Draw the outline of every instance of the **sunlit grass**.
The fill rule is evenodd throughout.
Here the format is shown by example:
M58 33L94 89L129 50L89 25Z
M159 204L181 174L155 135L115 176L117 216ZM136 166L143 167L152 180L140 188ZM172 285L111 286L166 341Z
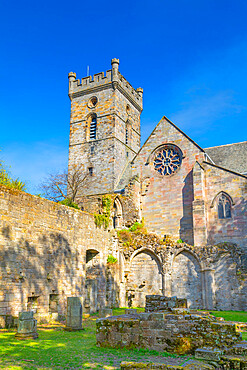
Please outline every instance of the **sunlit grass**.
M232 321L247 322L247 311L211 311L214 316L218 317L222 317L226 320L228 321Z
M97 317L95 315L83 320L83 325L85 330L78 332L70 332L64 331L62 325L43 326L38 328L39 337L35 340L31 340L23 341L15 339L15 331L0 330L0 368L13 370L32 369L42 369L46 370L59 369L98 369L113 370L120 369L120 365L121 361L155 361L160 362L161 358L173 358L176 356L161 352L151 351L143 349L135 350L104 348L96 347L95 324ZM228 318L233 321L247 321L247 312L228 312L222 311L218 312L214 311L213 315ZM114 309L114 315L124 314L124 309ZM184 362L184 358L177 359L178 363ZM247 339L247 333L243 333L243 339ZM143 309L138 309L138 311L143 311Z

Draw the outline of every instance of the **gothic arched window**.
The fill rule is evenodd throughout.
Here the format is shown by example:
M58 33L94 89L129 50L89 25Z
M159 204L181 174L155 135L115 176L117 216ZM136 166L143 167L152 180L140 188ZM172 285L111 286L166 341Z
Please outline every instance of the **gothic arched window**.
M217 205L218 211L218 218L220 219L231 218L232 216L231 208L232 208L231 200L229 196L226 196L228 195L224 193L220 193L218 197Z

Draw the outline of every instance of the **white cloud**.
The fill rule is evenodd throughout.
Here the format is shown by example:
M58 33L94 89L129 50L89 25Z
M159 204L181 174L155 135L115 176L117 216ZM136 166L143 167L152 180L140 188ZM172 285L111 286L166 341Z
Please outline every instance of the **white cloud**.
M209 131L210 126L214 125L216 121L224 117L228 117L232 115L237 114L243 111L245 107L235 103L234 92L230 91L221 91L214 93L208 90L203 93L198 94L199 88L194 88L192 96L187 101L182 103L183 108L170 116L171 120L180 127L184 129L192 128L199 132Z

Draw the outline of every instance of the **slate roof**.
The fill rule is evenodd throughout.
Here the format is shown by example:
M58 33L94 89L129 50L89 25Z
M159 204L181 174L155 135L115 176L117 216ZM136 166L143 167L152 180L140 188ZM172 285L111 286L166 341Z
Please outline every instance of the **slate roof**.
M207 148L204 149L206 153L215 164L224 168L243 174L247 174L247 141L243 142L237 143Z

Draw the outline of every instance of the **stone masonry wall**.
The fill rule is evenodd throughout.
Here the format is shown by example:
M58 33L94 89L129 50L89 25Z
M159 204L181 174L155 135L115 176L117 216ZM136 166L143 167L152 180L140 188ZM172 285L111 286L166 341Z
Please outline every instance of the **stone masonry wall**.
M133 348L146 348L153 350L173 352L179 354L194 353L195 349L206 346L220 348L230 346L241 340L241 333L236 332L236 325L222 321L217 320L211 315L202 313L198 314L185 309L173 309L169 312L165 312L130 314L119 316L114 316L103 319L98 319L96 323L96 336L97 344L102 347Z
M69 171L73 171L73 167L79 166L85 175L92 169L92 174L86 178L81 187L78 197L90 195L110 193L115 190L125 168L140 148L140 116L142 109L142 94L133 88L118 71L118 60L112 60L112 70L106 72L105 77L103 73L95 74L93 78L89 77L84 78L80 81L75 79L76 77L75 73L69 73L69 94L71 101L70 140L69 163ZM90 116L97 115L96 138L90 138ZM89 104L92 98L96 99L96 105Z
M133 175L138 173L141 183L146 182L146 190L142 197L142 217L144 217L146 227L150 232L154 232L162 236L169 234L190 244L193 244L193 216L192 212L193 192L193 182L192 169L196 161L204 159L204 152L194 143L190 140L165 118L163 118L143 146L135 159L132 167ZM183 156L182 162L180 168L172 176L162 176L154 169L152 161L152 154L156 148L167 143L171 143L177 145L182 152Z
M176 296L170 297L168 297L160 295L147 295L146 297L145 308L145 312L151 312L166 311L173 308L187 308L187 300L185 299L177 298Z
M20 310L34 309L38 314L43 315L53 312L65 314L66 296L85 296L86 265L87 251L93 251L97 256L97 261L94 265L98 272L96 303L94 309L105 305L105 268L110 240L108 231L96 228L93 215L77 210L22 192L1 186L0 193L0 315L12 314L16 316Z
M226 242L235 243L247 253L247 211L246 213L247 205L247 178L243 176L239 176L232 173L204 163L204 167L206 180L206 199L207 221L207 243L210 244L222 242ZM231 210L232 212L232 217L227 219L219 219L217 209L217 196L222 190L229 195L233 202Z

